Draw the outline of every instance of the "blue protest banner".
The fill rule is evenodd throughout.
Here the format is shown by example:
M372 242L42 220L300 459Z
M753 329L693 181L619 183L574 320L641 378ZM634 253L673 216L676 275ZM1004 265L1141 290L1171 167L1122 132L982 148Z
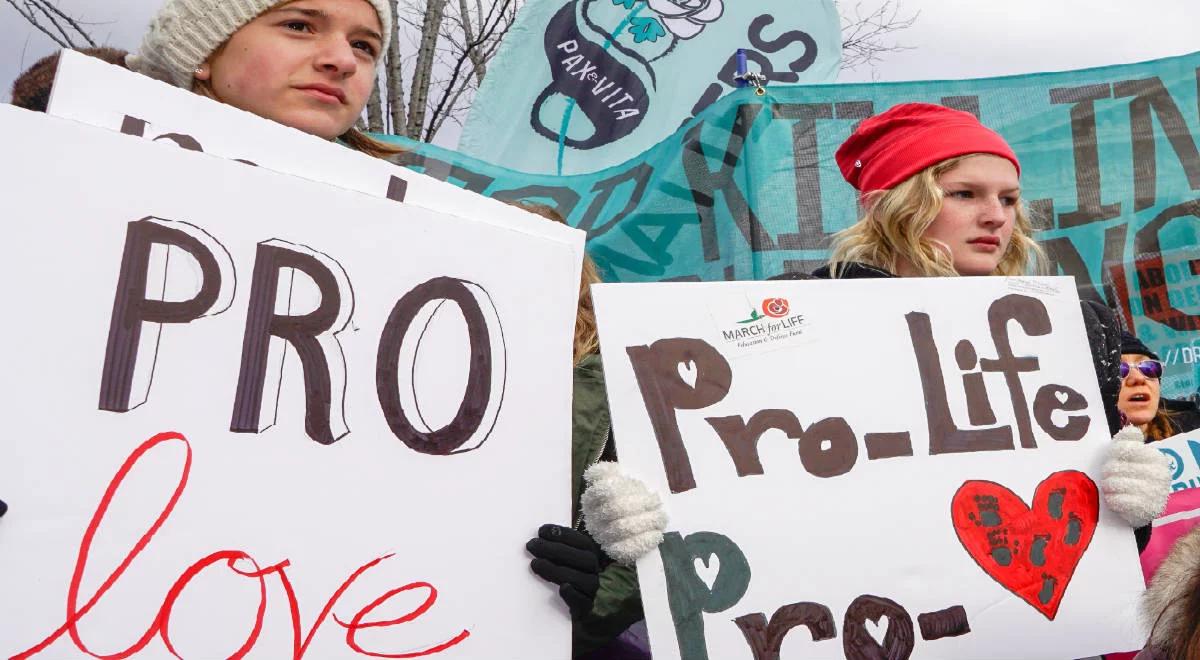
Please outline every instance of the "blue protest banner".
M680 124L736 87L737 49L745 49L753 69L775 83L830 83L838 73L841 45L839 19L832 0L754 0L533 0L525 5L503 43L474 102L458 147L463 153L528 172L565 174L595 171L637 156L676 130Z
M1021 159L1023 194L1039 226L1038 239L1051 257L1052 271L1075 276L1081 297L1108 302L1167 363L1163 395L1179 397L1197 393L1200 326L1200 155L1196 139L1200 132L1200 53L1147 62L1075 71L971 80L839 85L771 86L764 97L742 89L713 104L669 137L634 159L597 172L568 176L529 174L416 142L400 162L489 196L547 203L589 234L589 252L609 281L760 279L788 271L808 271L826 261L829 237L858 218L856 192L842 180L832 154L858 122L901 101L937 102L974 113L1009 140Z

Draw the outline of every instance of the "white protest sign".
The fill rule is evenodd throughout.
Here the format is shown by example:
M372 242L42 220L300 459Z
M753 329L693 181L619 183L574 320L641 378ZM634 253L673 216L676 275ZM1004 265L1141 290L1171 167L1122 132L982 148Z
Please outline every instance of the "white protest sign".
M11 506L0 525L0 648L4 657L71 658L97 654L146 657L348 658L371 654L447 658L564 658L570 646L568 617L555 592L529 573L524 543L542 522L569 519L571 344L579 277L571 247L531 226L521 232L311 182L205 155L170 148L4 105L0 110L0 209L8 249L0 262L8 321L2 331L6 431L0 439L0 495Z
M303 132L222 103L74 51L63 50L46 113L191 150L244 161L276 171L434 210L479 219L523 231L532 225L531 232L573 244L580 261L583 254L583 234L562 227L545 229L541 218L493 199Z
M879 658L1070 658L1141 647L1134 602L1143 589L1133 532L1099 503L1096 482L1108 436L1073 282L1069 278L1011 279L998 277L597 286L595 293L609 397L622 466L663 494L671 520L665 542L637 565L655 659Z
M1166 455L1170 463L1172 474L1172 491L1176 491L1200 487L1200 431L1191 431L1154 443L1153 446Z

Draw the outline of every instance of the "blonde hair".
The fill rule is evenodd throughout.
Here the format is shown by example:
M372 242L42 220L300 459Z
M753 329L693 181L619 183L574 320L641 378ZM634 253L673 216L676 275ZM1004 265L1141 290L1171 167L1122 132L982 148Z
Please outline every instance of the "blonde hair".
M590 288L592 284L602 282L593 260L585 254L583 259L579 289L576 322L574 336L573 361L577 365L586 357L599 351L598 330ZM563 217L556 211L547 205L521 201L507 202L513 206L556 222L565 224Z
M896 273L902 259L912 265L920 276L956 276L952 256L944 247L923 236L941 210L945 192L938 183L938 178L974 154L951 158L924 169L891 189L870 194L863 200L867 208L865 215L852 226L833 235L830 262L834 277L848 262L859 262ZM1013 231L1007 250L992 275L1010 275L1043 274L1045 270L1045 253L1032 237L1033 223L1023 203L1017 202Z

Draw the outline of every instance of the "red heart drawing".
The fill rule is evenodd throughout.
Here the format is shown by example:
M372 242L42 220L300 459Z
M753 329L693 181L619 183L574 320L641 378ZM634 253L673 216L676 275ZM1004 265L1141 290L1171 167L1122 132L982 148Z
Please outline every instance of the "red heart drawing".
M1054 620L1063 597L1078 564L1091 541L1098 521L1099 499L1097 486L1086 474L1076 471L1061 471L1050 475L1039 484L1034 494L1032 508L1007 488L994 482L974 480L965 482L954 495L951 506L952 519L958 538L968 553L987 574L1007 589L1027 602L1050 620Z

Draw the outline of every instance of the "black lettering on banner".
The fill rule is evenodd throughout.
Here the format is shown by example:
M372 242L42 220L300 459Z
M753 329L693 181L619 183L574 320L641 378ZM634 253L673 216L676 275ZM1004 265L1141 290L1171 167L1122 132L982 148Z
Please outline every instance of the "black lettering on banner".
M752 48L744 50L748 64L753 63L768 82L792 84L800 81L799 74L811 67L819 54L819 45L809 34L799 30L788 30L775 39L767 39L764 34L765 30L775 23L775 17L769 14L763 14L756 17L748 27L747 36ZM691 113L694 117L720 98L726 90L737 86L738 62L736 52L728 58L718 74L718 81L709 85L693 108ZM771 59L764 54L775 54L796 43L804 44L804 54L787 64L789 70L777 72Z
M792 121L794 171L795 175L796 221L799 232L779 234L777 238L780 249L819 249L825 247L828 235L824 231L820 177L820 155L817 138L816 119L833 119L833 106L828 103L804 104L789 104L780 103L771 105L773 118Z
M800 81L798 74L809 69L819 56L819 47L815 39L807 33L799 30L788 30L775 39L769 40L764 36L765 30L775 23L775 17L769 14L762 14L753 19L749 27L748 34L751 45L759 51L770 54L781 52L790 45L797 43L803 44L805 48L804 55L788 63L789 73L779 74L779 78L769 78L773 81L795 83ZM774 74L774 70L768 73Z
M645 84L637 73L608 51L609 46L602 46L587 39L576 22L576 2L567 2L551 18L544 33L543 48L552 79L535 100L530 113L530 124L534 131L549 141L580 150L592 149L613 143L633 133L644 119L651 102ZM564 96L574 101L594 128L593 134L582 140L558 133L560 126L546 126L542 118L543 109L549 100L556 95ZM645 67L653 85L653 70L641 57L632 57Z
M784 639L791 630L800 626L807 627L814 642L836 638L836 624L829 608L823 604L808 602L799 602L780 607L772 616L769 623L763 613L754 613L735 618L734 622L742 632L751 649L754 660L780 660L781 647Z
M649 165L642 162L611 177L596 182L592 189L596 195L576 227L588 233L589 239L602 235L619 224L632 214L643 200L650 178L655 170ZM632 189L623 208L604 222L598 224L601 214L612 200L614 193L625 184L631 185Z
M472 171L460 165L451 163L413 151L406 150L390 156L386 160L396 165L413 169L441 181L452 183L472 192L482 194L495 181L494 177Z
M128 224L104 358L99 399L99 410L126 412L143 404L147 400L161 343L162 324L186 324L203 317L221 314L232 304L236 287L236 277L231 255L215 238L197 226L184 222L148 217ZM171 253L189 256L199 266L199 280L190 299L175 301L168 300L168 283L191 272L187 269L171 269ZM145 324L154 324L146 333Z
M835 118L841 120L855 120L855 123L851 126L850 133L857 129L862 120L871 117L874 113L874 102L870 100L863 100L861 101L850 101L838 102L834 104Z
M698 410L717 403L727 395L732 382L732 372L729 363L713 346L700 339L670 338L659 340L648 346L632 346L626 348L640 391L658 443L670 492L677 493L693 489L696 485L688 454L682 439L676 412L680 410ZM683 380L679 370L685 366L694 376L694 386Z
M288 344L294 349L302 366L305 396L305 428L308 436L322 445L332 444L349 433L344 407L347 373L345 357L337 335L349 325L353 313L354 297L350 280L341 265L331 257L307 247L272 239L257 245L243 341L239 375L230 429L234 433L259 433L276 424L285 357ZM310 278L316 290L317 302L313 310L300 314L291 313L299 298L297 276Z
M1061 274L1074 276L1080 299L1092 300L1106 305L1108 301L1114 301L1118 298L1111 289L1111 282L1097 286L1086 263L1070 237L1061 236L1041 241L1051 264ZM1118 264L1122 262L1129 228L1124 223L1105 229L1102 264Z
M1194 315L1175 307L1170 300L1164 269L1160 236L1172 222L1188 217L1200 222L1200 199L1186 201L1163 210L1152 220L1136 232L1134 243L1135 254L1156 255L1136 262L1140 277L1149 280L1141 285L1144 298L1143 313L1155 321L1178 331L1191 331L1200 330L1200 315ZM1158 296L1147 295L1153 287L1163 292ZM1162 306L1162 300L1166 300L1166 306Z
M969 96L952 96L942 97L940 101L941 105L972 114L978 119L982 119L980 108L979 97L974 94Z
M1156 201L1157 166L1153 115L1157 117L1183 169L1191 190L1200 189L1200 154L1179 108L1158 76L1145 79L1122 81L1113 84L1113 95L1118 98L1133 97L1129 104L1130 122L1133 151L1133 166L1135 190L1135 210L1141 211L1154 206Z
M1071 104L1070 112L1076 179L1077 211L1059 214L1057 223L1060 228L1074 227L1118 217L1121 213L1121 203L1102 204L1102 195L1095 106L1095 100L1111 98L1111 86L1107 84L1095 84L1077 87L1049 89L1051 104Z
M729 609L738 602L747 591L751 576L750 567L742 551L731 539L718 533L702 531L683 537L677 532L667 532L658 549L662 559L669 607L675 629L681 658L689 660L709 660L704 632L703 613L716 613ZM697 574L696 559L711 568L715 556L717 572L711 587Z
M614 268L621 268L645 277L661 277L674 259L669 252L670 247L684 226L697 224L696 214L673 214L643 213L634 215L621 223L621 233L647 256L648 260L635 257L632 250L616 250L604 245L594 243L590 245L591 255L598 268L608 276L604 279L619 279ZM680 277L692 277L699 281L698 277L693 274Z
M478 449L488 438L494 427L502 406L506 381L507 358L502 323L488 292L476 283L448 277L437 277L419 285L403 296L395 305L384 327L379 343L376 372L377 393L384 416L392 432L411 449L424 454L449 455ZM467 385L455 417L441 429L433 429L425 420L421 412L416 390L416 364L421 344L433 318L448 301L456 304L466 323L470 352Z
M554 200L549 206L563 219L570 217L580 200L580 195L569 187L559 186L529 185L517 189L494 191L489 195L494 199L506 202L517 202L521 201L539 203L543 203L543 200Z
M903 660L910 656L915 646L913 621L904 608L890 599L869 595L862 595L855 599L848 608L843 621L843 649L846 660ZM875 640L865 626L866 619L877 623L885 617L889 620L882 644Z
M762 105L739 105L736 110L736 117L730 128L729 139L718 170L710 170L704 144L701 138L705 124L701 122L691 127L684 136L682 154L683 165L697 213L700 219L704 256L706 261L719 261L721 253L718 232L719 225L716 210L716 195L720 193L731 216L753 252L776 250L775 245L737 184L735 174L749 131L762 109Z

